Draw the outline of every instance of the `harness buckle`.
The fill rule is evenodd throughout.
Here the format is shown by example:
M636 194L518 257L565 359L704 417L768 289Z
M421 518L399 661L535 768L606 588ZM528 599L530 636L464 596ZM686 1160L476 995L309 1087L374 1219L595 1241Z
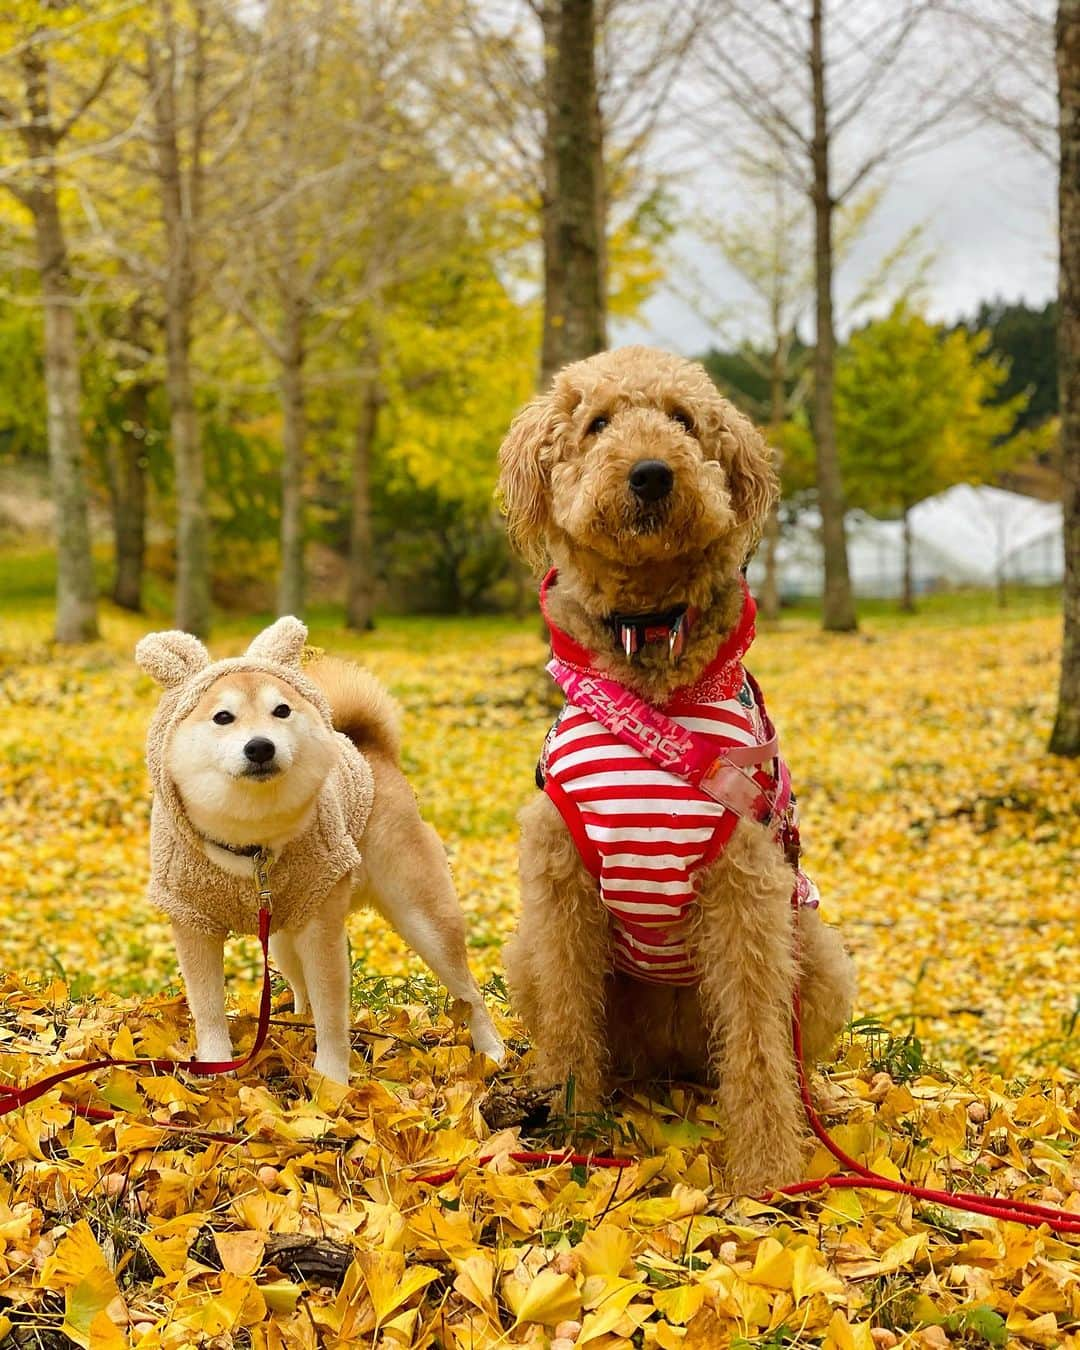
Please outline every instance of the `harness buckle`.
M698 787L708 796L741 817L748 817L767 824L772 812L772 805L754 778L741 766L733 763L723 755L716 759L699 781Z

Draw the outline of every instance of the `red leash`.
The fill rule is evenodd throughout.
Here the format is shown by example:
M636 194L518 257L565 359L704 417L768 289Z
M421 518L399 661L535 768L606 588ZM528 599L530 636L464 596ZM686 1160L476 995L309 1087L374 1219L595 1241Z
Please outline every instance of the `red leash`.
M774 1195L796 1197L827 1189L860 1188L907 1195L923 1201L1033 1227L1045 1225L1058 1232L1080 1235L1080 1214L1027 1201L927 1188L881 1176L845 1152L830 1137L814 1108L802 1055L802 1034L798 988L793 1001L792 1032L801 1098L812 1132L847 1172L783 1187L761 1199L768 1200ZM254 1042L246 1055L230 1061L175 1060L158 1058L120 1060L108 1057L66 1068L21 1088L0 1088L0 1118L36 1100L64 1081L109 1067L149 1068L161 1073L181 1069L208 1076L239 1070L252 1062L266 1041L271 1013L271 987L268 944L271 911L264 905L259 912L259 941L263 957L263 973L258 1022ZM526 1165L570 1165L621 1169L634 1165L632 1159L563 1151L544 1152L520 1151L507 1155L515 1162ZM441 1186L454 1178L460 1163L441 1171L417 1177L418 1183ZM114 1111L78 1105L75 1110L93 1120L115 1119ZM479 1166L494 1160L495 1154L475 1158Z
M178 1061L163 1058L117 1059L109 1057L68 1067L22 1088L0 1088L0 1117L22 1107L39 1098L64 1081L105 1068L116 1067L149 1068L161 1073L181 1069L204 1075L218 1075L243 1068L252 1061L264 1044L268 1031L271 1012L271 986L268 944L270 925L270 908L265 904L259 910L258 935L263 958L263 974L258 1023L254 1041L246 1056L228 1061L201 1061L197 1059ZM97 1120L111 1119L115 1113L100 1108L78 1107L81 1113Z

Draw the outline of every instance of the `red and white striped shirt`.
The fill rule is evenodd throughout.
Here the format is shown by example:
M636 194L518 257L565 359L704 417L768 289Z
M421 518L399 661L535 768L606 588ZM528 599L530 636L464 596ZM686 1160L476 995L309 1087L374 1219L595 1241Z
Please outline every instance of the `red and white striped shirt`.
M718 856L730 838L740 817L686 780L658 765L569 702L548 734L539 763L545 790L563 815L585 865L598 880L601 901L612 917L615 968L649 982L690 986L698 981L685 938L696 894L694 875ZM696 684L677 691L662 711L683 728L707 737L722 737L717 754L727 745L758 746L769 741L768 723L755 686L747 676L740 659L753 635L753 601L747 606L749 618ZM816 890L801 872L795 878L803 904L817 904ZM753 774L767 793L777 781L764 765ZM559 633L565 658L567 635Z

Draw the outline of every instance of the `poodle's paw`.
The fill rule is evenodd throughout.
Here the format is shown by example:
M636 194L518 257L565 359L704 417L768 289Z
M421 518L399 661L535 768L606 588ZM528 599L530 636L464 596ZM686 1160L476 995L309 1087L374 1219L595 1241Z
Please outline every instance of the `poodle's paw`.
M570 1076L550 1089L550 1100L552 1112L570 1118L599 1114L604 1108L605 1091L603 1085L599 1084L584 1083L579 1079ZM550 1084L551 1078L545 1080Z
M582 1054L565 1053L568 1047L549 1046L545 1044L534 1044L533 1053L529 1067L529 1079L534 1086L550 1091L552 1112L565 1117L598 1113L612 1087L602 1061L587 1051Z
M802 1144L797 1138L781 1139L774 1137L770 1143L758 1139L752 1149L736 1148L730 1150L727 1170L734 1193L752 1196L764 1195L781 1186L792 1184L802 1179L804 1162Z

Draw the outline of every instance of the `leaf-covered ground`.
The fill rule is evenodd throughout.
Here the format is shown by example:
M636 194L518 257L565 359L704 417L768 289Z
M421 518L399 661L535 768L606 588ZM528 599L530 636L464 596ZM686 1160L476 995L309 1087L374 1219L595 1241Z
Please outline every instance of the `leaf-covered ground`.
M531 792L534 758L552 711L536 623L395 621L361 642L315 626L313 642L355 652L394 689L406 712L407 765L426 813L446 839L471 928L471 956L516 1051L501 1074L475 1057L421 967L376 918L353 918L356 1052L351 1090L317 1089L309 1077L312 1031L282 1012L254 1072L214 1082L112 1071L0 1120L0 1344L50 1346L439 1346L454 1350L524 1344L543 1349L824 1344L831 1350L1016 1344L1080 1346L1080 1242L858 1189L772 1206L727 1197L718 1185L715 1117L706 1098L676 1084L617 1098L610 1115L569 1123L514 1109L528 1051L499 994L499 947L515 915L515 812ZM870 623L860 638L825 638L806 620L760 636L751 663L765 688L799 789L808 864L859 962L859 1021L816 1086L835 1137L879 1170L941 1185L1041 1199L1080 1212L1080 934L1080 768L1043 754L1053 702L1059 629L1054 617L1011 614L984 623ZM181 1054L189 1031L167 929L146 907L148 799L141 744L155 692L129 658L142 624L112 614L104 644L71 655L50 649L45 613L0 618L0 963L0 1082L28 1081L64 1059L102 1053ZM630 1169L521 1168L508 1153L570 1143L635 1159ZM238 1046L251 1035L258 964L254 943L239 939L228 947ZM114 1121L75 1119L74 1101L117 1110ZM461 1161L455 1180L432 1188L416 1178ZM238 627L214 644L219 652L241 648ZM830 1170L820 1150L807 1175Z

